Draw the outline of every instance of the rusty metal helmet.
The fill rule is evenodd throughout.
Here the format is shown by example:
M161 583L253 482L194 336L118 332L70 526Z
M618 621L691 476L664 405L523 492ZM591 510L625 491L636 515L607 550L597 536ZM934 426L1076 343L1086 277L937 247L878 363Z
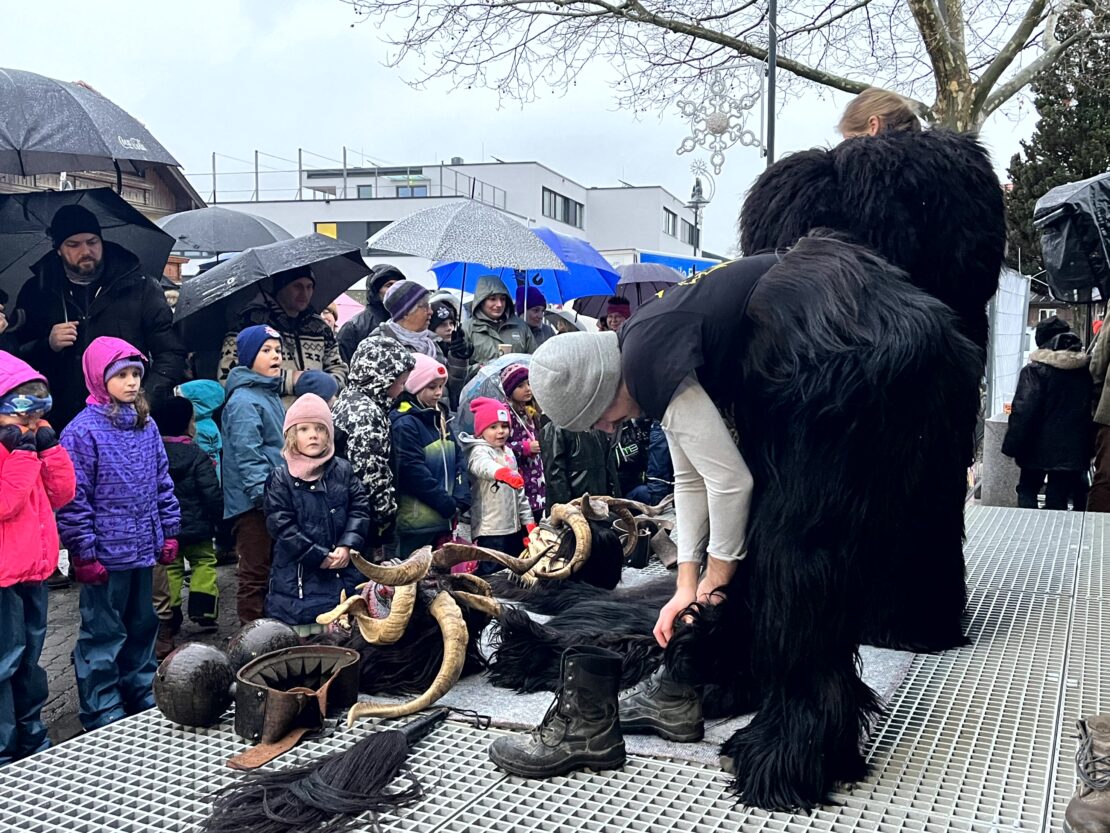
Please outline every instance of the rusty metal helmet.
M227 653L234 674L249 662L265 654L281 649L295 647L301 644L300 638L290 626L275 619L263 618L251 622L244 626L228 640Z
M215 647L192 641L179 647L169 654L158 668L153 681L153 693L156 705L163 715L174 723L189 727L206 727L215 724L231 703L234 672L226 655Z

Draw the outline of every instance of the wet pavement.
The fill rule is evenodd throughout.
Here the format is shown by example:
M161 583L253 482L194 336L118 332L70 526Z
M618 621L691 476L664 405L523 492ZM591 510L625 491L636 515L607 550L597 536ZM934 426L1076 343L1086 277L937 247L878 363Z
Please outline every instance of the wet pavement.
M50 590L47 634L40 663L47 673L49 682L49 698L42 712L52 741L57 743L73 737L82 731L77 716L77 691L71 656L79 627L79 586L73 582L66 590ZM235 600L235 565L218 566L218 584L220 595L219 620L220 626L217 632L202 633L186 620L176 641L179 645L189 641L197 641L223 648L227 640L238 628Z

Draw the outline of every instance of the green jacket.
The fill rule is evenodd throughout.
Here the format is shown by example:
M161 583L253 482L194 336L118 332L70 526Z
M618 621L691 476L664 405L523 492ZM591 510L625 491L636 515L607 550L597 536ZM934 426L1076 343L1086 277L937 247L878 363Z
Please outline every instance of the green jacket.
M495 275L486 275L479 279L472 303L475 314L463 323L463 331L473 351L470 361L468 376L473 376L479 367L499 357L501 344L509 344L513 353L532 353L536 347L531 329L523 320L516 316L510 294L502 281ZM500 320L494 321L478 310L485 299L494 294L503 294L508 298L505 311Z

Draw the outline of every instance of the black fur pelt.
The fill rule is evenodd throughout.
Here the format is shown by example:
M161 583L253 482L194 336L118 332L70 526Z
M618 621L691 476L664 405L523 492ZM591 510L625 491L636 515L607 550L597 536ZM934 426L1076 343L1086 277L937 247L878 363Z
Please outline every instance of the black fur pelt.
M739 222L740 246L745 255L789 247L815 228L829 228L848 233L906 272L912 283L947 304L959 317L965 334L984 350L987 342L986 305L996 291L1004 252L1005 220L1002 190L988 153L975 137L938 128L916 133L897 131L845 140L831 149L816 149L790 154L767 169L752 186L742 206Z
M935 129L919 133L895 132L847 140L830 150L810 150L785 157L762 174L746 197L739 222L741 246L745 253L788 247L817 226L845 231L906 272L908 281L945 303L958 317L957 325L980 349L976 359L980 376L984 367L988 330L985 306L997 289L1005 236L1002 193L987 152L973 136ZM863 577L868 587L863 640L871 645L917 651L938 651L964 644L961 619L966 595L963 553L963 502L979 403L979 388L942 377L932 387L939 399L925 403L922 391L905 390L906 408L889 422L907 438L919 438L920 456L948 461L908 475L896 494L904 501L896 519L870 516L866 522L899 532L885 546L897 548L902 557L889 557ZM818 303L811 286L799 289L799 303ZM906 567L928 561L933 567L924 578ZM768 350L790 349L777 341ZM872 453L863 458L884 466Z
M644 585L610 591L575 582L558 582L559 592L544 591L541 602L569 602L545 624L540 624L522 610L505 605L500 621L494 623L493 650L489 659L488 674L492 684L524 693L559 688L560 656L566 648L579 645L601 646L619 652L623 659L622 684L628 687L649 675L662 660L663 654L652 634L659 610L674 593L673 579L662 578Z
M677 632L666 657L671 671L733 690L736 702L758 699L760 706L753 722L733 735L722 750L736 762L735 788L745 803L773 810L807 809L826 801L835 783L858 780L867 770L858 747L880 706L859 677L857 651L865 633L879 624L950 644L960 641L959 615L965 603L961 561L957 580L937 556L959 551L963 493L949 475L969 457L969 435L959 431L975 417L981 352L962 334L952 310L907 282L904 275L861 246L812 236L799 242L760 280L749 303L750 335L742 360L743 393L735 416L755 485L748 532L748 551L719 606L696 610L692 626ZM893 611L908 597L921 603L922 622L892 619ZM876 600L875 587L890 581L895 598Z

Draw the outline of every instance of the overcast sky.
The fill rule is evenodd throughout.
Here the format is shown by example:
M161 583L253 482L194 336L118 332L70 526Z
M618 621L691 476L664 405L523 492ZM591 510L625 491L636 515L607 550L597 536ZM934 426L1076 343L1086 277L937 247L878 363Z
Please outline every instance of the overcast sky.
M676 112L644 114L639 120L616 108L602 67L564 96L551 95L523 108L510 101L499 109L495 93L483 90L451 92L447 84L420 93L404 85L405 71L385 67L386 48L369 25L358 24L350 7L336 0L193 0L189 3L112 2L55 0L47 4L5 3L3 65L66 80L84 80L143 121L193 176L210 171L212 151L249 160L255 149L295 160L298 146L337 159L344 144L383 164L429 164L460 156L467 160L537 160L584 185L660 184L686 200L692 184L691 155L674 155L689 126ZM738 147L728 153L715 198L705 212L704 247L721 254L733 249L735 217L741 196L765 164L756 150ZM778 153L836 142L834 126L848 96L823 94L792 101L778 117ZM983 132L1000 174L1032 127L1034 119L1018 110L1009 117L996 115ZM210 178L191 176L202 196L209 197ZM243 163L220 159L219 170L243 170ZM262 188L283 186L282 177L270 176ZM288 164L270 159L266 163L277 168Z

